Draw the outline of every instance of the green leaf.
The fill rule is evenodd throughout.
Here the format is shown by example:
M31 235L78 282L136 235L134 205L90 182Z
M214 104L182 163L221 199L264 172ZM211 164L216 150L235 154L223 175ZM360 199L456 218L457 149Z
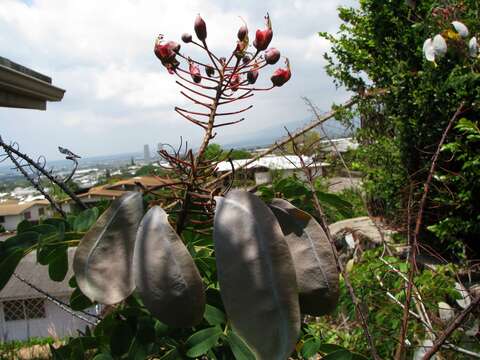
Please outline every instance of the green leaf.
M322 360L353 360L353 354L349 351L345 349L341 349L343 350L338 350L330 353L322 358Z
M89 300L81 291L78 287L73 292L70 298L69 302L72 309L77 311L86 309L92 306L93 306L94 303Z
M24 253L23 249L16 249L9 254L5 257L0 260L0 291L7 284L10 278L14 272L18 264L23 257Z
M56 233L58 229L55 226L47 224L39 224L41 225L36 225L28 228L28 231L31 232L36 232L42 235L48 235Z
M33 225L33 223L32 223L27 220L22 220L17 226L17 234L19 234L23 232L28 231Z
M55 255L49 263L49 275L52 280L58 282L63 281L68 271L68 247L64 246L56 248Z
M236 360L255 360L256 358L254 354L251 350L239 336L233 331L228 331L226 339L234 355Z
M134 335L130 326L126 321L120 321L115 324L111 337L110 341L110 345L111 351L113 355L121 355L126 353L129 349L134 336Z
M69 231L69 225L67 221L62 218L50 218L43 220L43 224L46 224L54 226L59 230L62 225L66 231Z
M212 347L216 345L222 333L221 328L217 326L201 330L195 333L188 338L185 344L188 349L189 349L186 354L189 357L194 358L198 356L202 355L208 352Z
M307 359L313 356L318 353L320 349L320 345L321 345L319 340L314 338L311 338L304 342L301 352L303 357Z
M90 228L95 222L98 216L98 209L96 208L90 208L83 211L78 215L74 221L73 226L73 230L76 231L81 232L85 232L89 230Z
M217 308L207 304L205 308L204 319L211 325L220 325L225 323L226 322L225 315L221 310L217 309Z
M338 345L334 344L321 344L320 348L319 346L319 351L327 354L335 352L341 350L346 350L346 349Z
M114 359L110 354L104 353L100 353L102 354L98 354L92 359L95 360L112 360Z
M177 350L178 349L171 349L160 358L160 360L181 360L182 358Z
M344 200L337 195L320 191L316 191L317 196L320 202L334 208L344 217L348 218L353 216L353 208L352 204Z

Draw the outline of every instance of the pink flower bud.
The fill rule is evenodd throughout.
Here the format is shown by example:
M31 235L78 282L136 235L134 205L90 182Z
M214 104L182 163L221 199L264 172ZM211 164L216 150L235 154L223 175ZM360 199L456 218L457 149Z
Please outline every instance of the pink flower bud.
M198 65L191 61L189 61L189 71L193 81L198 84L199 83L201 82L202 78L199 67Z
M247 72L247 81L250 83L248 84L253 84L256 82L259 75L258 69L259 69L258 63L255 61L254 65L253 65L251 70Z
M233 74L231 78L230 85L231 90L233 91L237 91L239 87L240 83L240 76L237 74Z
M265 17L266 23L266 29L262 30L257 30L256 33L255 39L253 43L253 44L258 51L261 51L266 49L270 43L272 39L273 33L270 19L268 13Z
M194 28L196 35L199 40L204 41L207 37L207 30L205 21L199 16L201 15L197 15L196 20L195 18Z
M188 33L183 33L181 37L182 41L186 43L190 43L192 40L192 35Z
M248 35L248 29L246 25L242 25L238 31L237 36L240 41L243 41Z
M212 66L208 65L207 67L206 65L205 71L208 76L211 77L214 75L215 71L215 70Z
M173 52L178 53L180 51L181 45L176 42L172 41L168 41L166 44Z
M290 79L291 75L290 65L288 59L286 59L286 63L287 67L285 68L279 68L275 70L271 78L273 85L279 87L283 85Z
M267 50L266 51L264 55L265 59L265 60L267 64L273 64L277 63L280 58L280 51L275 48L271 48Z
M170 42L164 43L163 40L163 35L159 35L155 42L154 48L154 52L158 59L159 58L162 62L167 62L175 57L175 53Z

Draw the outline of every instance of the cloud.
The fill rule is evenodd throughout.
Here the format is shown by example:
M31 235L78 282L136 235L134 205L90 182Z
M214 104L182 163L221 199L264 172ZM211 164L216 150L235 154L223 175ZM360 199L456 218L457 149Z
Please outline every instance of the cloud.
M193 32L193 21L198 12L207 22L209 47L227 55L235 44L237 28L242 24L241 16L248 24L251 38L257 28L263 28L263 15L270 10L274 28L274 37L272 44L291 60L294 73L290 83L269 93L260 93L251 100L256 107L248 112L246 122L234 130L224 129L218 136L239 137L252 131L252 124L269 124L307 116L300 95L312 96L324 109L346 94L337 92L323 70L323 53L328 50L329 44L317 35L317 31L335 31L339 24L335 10L340 3L351 4L354 0L325 0L320 3L314 0L277 1L267 0L261 4L252 0L239 2L206 0L172 1L140 0L28 0L1 0L0 15L0 48L4 49L1 55L52 77L54 84L67 90L64 100L58 104L49 104L47 112L24 111L7 109L0 109L1 136L14 138L21 143L33 143L48 155L58 157L51 142L58 140L45 134L62 133L62 139L83 154L103 154L140 150L144 142L175 142L180 135L191 136L190 144L198 144L201 133L179 117L172 109L177 105L186 105L173 78L162 67L153 54L153 42L159 32L171 39L179 39L183 31ZM182 51L196 56L201 53L194 47L182 44ZM272 68L261 74L261 80L268 85ZM78 133L88 137L88 141L79 138ZM118 139L130 139L122 144Z

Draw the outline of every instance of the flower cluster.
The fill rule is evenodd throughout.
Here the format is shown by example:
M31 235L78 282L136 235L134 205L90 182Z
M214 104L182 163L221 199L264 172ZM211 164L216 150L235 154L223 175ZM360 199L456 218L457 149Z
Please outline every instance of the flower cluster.
M426 39L423 46L423 51L425 58L429 61L434 62L438 59L446 55L448 48L447 42L451 42L459 44L466 44L469 56L476 59L480 54L477 40L475 36L472 37L468 40L470 33L466 25L459 21L451 21L452 29L448 29L441 33L436 35L432 38Z
M196 37L199 41L194 40L192 35L188 33L182 34L182 42L196 45L205 50L209 56L212 64L204 64L193 60L180 54L180 45L173 41L166 41L162 34L157 38L154 48L154 53L171 74L185 71L181 69L177 56L185 59L188 63L188 73L195 84L200 84L205 78L216 79L223 78L226 82L228 90L235 91L245 86L255 84L259 75L259 71L267 65L275 65L282 56L277 48L268 48L273 37L272 23L268 14L265 18L265 28L256 30L253 45L254 50L249 48L249 32L246 24L242 25L237 32L237 41L229 61L225 58L215 56L208 48L206 43L207 35L207 25L199 14L196 18L194 24L194 30ZM276 69L271 76L272 87L279 87L286 83L291 77L291 71L288 59L285 60L286 67ZM229 63L236 58L237 64L233 66Z

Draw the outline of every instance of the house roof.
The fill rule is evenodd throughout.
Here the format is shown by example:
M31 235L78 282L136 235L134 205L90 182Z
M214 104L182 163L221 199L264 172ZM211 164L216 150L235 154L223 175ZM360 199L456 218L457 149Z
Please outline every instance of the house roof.
M0 56L0 106L7 107L46 110L46 101L59 101L64 97L65 90L53 86L51 78L4 58Z
M52 295L58 295L69 294L74 290L67 285L69 280L73 275L72 264L75 251L76 248L69 248L68 252L69 262L69 269L65 278L62 282L56 282L50 279L48 272L48 266L41 265L37 263L35 251L25 256L18 265L15 272L20 276L40 289ZM16 277L12 276L6 285L0 292L0 300L37 297L41 296L41 294L18 279Z
M108 186L107 187L111 189L117 187L124 185L136 185L136 183L140 183L143 186L147 188L151 188L157 186L170 183L172 181L169 179L167 179L155 176L137 176L135 177L134 177L119 181L115 183Z
M138 183L144 187L150 189L155 187L161 185L167 184L172 182L172 180L155 176L138 176L135 177L119 181L112 184L107 184L90 188L87 192L78 195L79 198L100 197L110 199L114 199L119 197L123 195L127 190L123 190L121 186L127 185L134 186Z
M297 156L289 155L284 156L266 156L255 161L249 164L244 168L248 169L261 168L266 168L278 170L289 170L294 169L301 168L301 164L300 160ZM223 161L217 164L217 171L221 172L228 171L232 170L232 165L227 161ZM303 155L303 159L306 164L310 166L323 166L328 165L325 163L314 163L312 158ZM243 159L239 160L232 160L235 170L239 168L244 167L246 163L250 161L250 159Z
M19 215L23 213L25 211L36 205L41 205L48 206L50 205L48 201L46 200L37 200L28 202L9 203L11 202L4 203L0 203L0 216Z

